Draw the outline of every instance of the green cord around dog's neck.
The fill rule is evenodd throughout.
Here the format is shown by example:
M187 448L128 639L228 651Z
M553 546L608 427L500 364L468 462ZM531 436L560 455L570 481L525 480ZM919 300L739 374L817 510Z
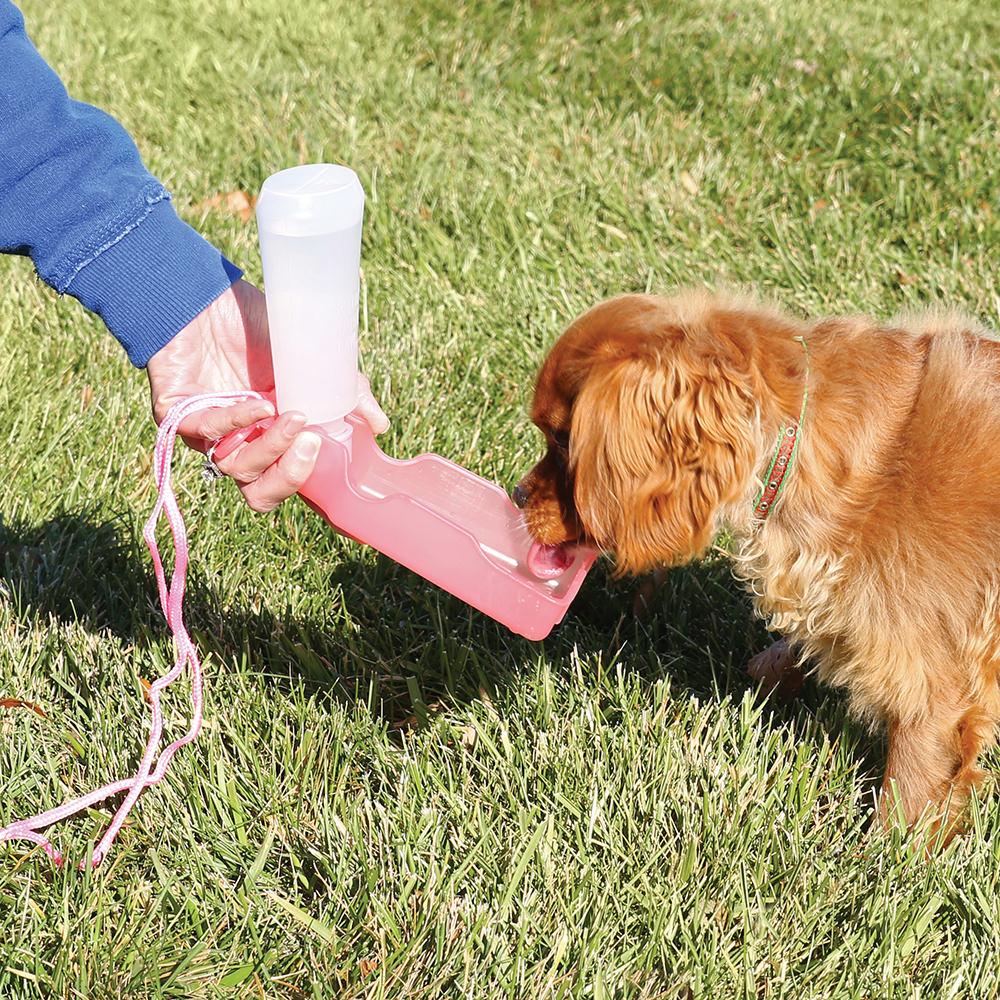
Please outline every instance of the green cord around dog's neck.
M808 344L803 337L799 336L794 338L802 347L805 354L805 367L802 403L798 420L782 424L778 441L761 488L754 502L754 517L759 521L765 520L774 508L783 491L787 478L796 458L801 430L803 426L808 402L811 362Z

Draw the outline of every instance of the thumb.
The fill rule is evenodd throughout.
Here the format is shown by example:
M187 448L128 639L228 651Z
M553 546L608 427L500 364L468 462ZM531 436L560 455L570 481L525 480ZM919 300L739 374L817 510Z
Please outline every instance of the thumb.
M366 421L376 435L383 433L390 425L389 419L372 393L369 381L365 376L359 376L359 397L356 410Z

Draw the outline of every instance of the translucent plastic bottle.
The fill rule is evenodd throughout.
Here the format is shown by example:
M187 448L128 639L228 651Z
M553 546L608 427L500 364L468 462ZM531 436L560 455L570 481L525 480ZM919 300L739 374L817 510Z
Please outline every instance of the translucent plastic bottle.
M343 165L311 164L286 169L269 177L262 187L256 207L278 410L303 412L311 424L327 425L332 434L346 428L341 419L356 407L358 399L358 316L361 237L365 195L355 172Z

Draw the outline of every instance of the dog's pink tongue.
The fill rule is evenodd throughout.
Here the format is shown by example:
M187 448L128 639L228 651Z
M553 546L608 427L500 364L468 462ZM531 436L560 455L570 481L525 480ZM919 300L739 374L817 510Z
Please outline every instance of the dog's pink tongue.
M537 541L532 544L527 556L527 567L535 577L542 579L552 579L561 575L573 562L572 556L565 545L545 545Z

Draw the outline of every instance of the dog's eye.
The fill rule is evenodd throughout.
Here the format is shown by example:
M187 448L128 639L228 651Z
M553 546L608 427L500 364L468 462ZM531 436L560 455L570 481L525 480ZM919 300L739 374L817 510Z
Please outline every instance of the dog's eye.
M555 450L564 456L568 454L569 446L569 432L565 430L551 431L551 443Z

